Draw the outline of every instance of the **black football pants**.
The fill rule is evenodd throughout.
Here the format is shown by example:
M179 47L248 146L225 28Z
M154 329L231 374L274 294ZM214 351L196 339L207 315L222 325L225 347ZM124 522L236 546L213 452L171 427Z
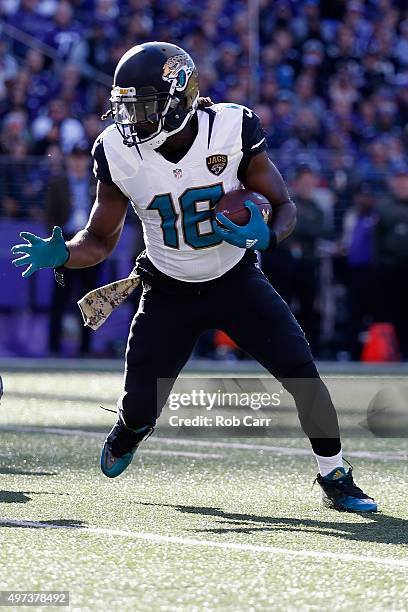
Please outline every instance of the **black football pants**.
M305 335L288 307L260 270L253 253L247 252L243 259L231 270L218 279L202 283L188 283L175 280L159 272L144 254L138 259L138 271L143 281L144 288L138 310L132 322L126 355L125 392L121 400L122 416L128 427L135 429L147 424L154 424L167 399L175 380L188 359L200 334L207 329L219 329L224 331L244 350L250 354L281 382L294 398L303 430L310 439L314 450L318 455L331 456L341 451L336 413L327 389L319 376ZM167 388L156 385L159 378L168 380Z

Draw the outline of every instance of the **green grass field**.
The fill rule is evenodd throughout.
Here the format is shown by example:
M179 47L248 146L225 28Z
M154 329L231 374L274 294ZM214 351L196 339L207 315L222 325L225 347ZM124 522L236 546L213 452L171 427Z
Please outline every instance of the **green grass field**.
M99 409L99 403L113 406L121 390L121 374L64 373L3 374L5 393L0 405L0 475L1 589L34 590L69 590L72 610L148 611L255 610L408 610L408 450L406 440L363 437L345 441L346 455L353 462L357 483L380 501L380 513L364 516L339 513L321 508L319 488L310 489L317 469L306 440L294 438L194 440L167 436L161 430L146 442L128 472L111 482L98 471L100 446L115 417Z

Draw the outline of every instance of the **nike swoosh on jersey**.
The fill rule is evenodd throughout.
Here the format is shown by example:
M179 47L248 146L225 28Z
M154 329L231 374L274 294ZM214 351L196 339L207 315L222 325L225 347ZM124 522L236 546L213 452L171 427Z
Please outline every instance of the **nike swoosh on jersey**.
M254 149L261 145L265 140L265 137L263 138L257 143L250 148L253 149Z

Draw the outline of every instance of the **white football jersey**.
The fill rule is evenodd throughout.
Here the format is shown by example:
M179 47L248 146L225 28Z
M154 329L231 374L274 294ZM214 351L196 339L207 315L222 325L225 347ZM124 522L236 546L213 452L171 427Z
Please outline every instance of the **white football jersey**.
M115 125L109 126L96 140L93 150L95 176L103 182L115 183L128 198L142 223L147 256L159 271L178 280L190 282L208 281L221 276L239 262L246 251L220 240L213 231L211 221L212 211L217 201L227 192L240 188L242 176L251 156L265 150L265 138L257 116L250 109L234 104L218 104L198 111L198 133L191 147L182 159L176 163L170 162L157 151L145 144L139 145L140 155L136 147L126 147Z

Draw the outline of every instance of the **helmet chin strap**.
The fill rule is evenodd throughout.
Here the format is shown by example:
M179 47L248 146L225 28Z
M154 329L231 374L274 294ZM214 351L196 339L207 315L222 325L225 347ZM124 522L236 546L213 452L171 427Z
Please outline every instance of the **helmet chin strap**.
M151 148L156 149L160 148L171 134L162 130L157 136L144 143L141 143Z
M168 138L182 131L187 124L195 113L197 108L197 104L199 95L197 94L196 100L194 102L190 110L187 114L181 125L177 128L173 130L169 131L161 130L157 136L146 142L142 143L154 149L160 148Z

